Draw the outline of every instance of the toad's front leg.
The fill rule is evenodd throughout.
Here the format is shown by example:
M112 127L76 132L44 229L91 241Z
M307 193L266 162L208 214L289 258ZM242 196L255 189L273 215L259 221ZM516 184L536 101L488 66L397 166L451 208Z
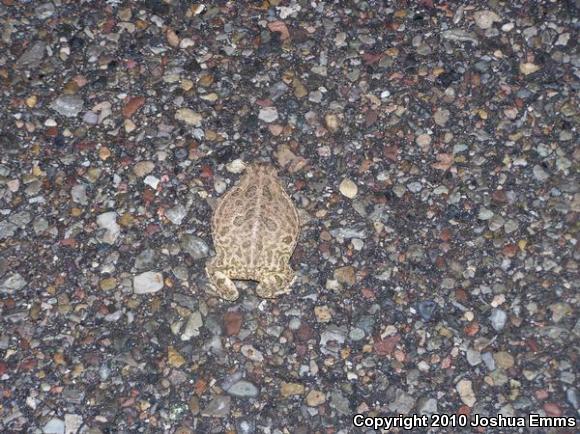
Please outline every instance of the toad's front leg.
M290 292L291 286L295 279L294 271L288 266L279 271L273 271L264 273L256 289L257 295L264 298L274 298Z
M206 273L211 285L216 293L222 298L229 301L236 301L239 297L239 292L234 283L228 275L226 270L216 265L216 258L211 258L206 265Z

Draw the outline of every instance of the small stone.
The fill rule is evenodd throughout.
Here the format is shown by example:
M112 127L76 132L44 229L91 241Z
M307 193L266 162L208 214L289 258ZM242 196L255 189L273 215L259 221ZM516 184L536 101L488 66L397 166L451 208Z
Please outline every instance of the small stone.
M478 219L483 221L491 219L494 215L493 211L490 210L484 207L481 207L478 214Z
M16 68L32 69L38 67L45 56L46 48L47 44L43 41L36 41L30 45L18 59L15 64Z
M181 108L177 110L175 115L175 119L183 122L189 125L200 127L203 119L202 115L188 108Z
M130 133L134 131L137 127L135 123L130 119L125 119L123 123L124 128L126 133Z
M244 380L240 380L232 385L227 391L228 394L239 397L255 397L259 395L259 391L255 385L250 382Z
M269 123L271 123L277 120L279 116L278 115L277 109L274 107L263 107L259 112L258 118L263 121Z
M493 26L494 22L500 22L501 19L495 12L487 10L482 11L478 11L474 13L474 19L478 27L485 30L489 29Z
M469 348L466 352L466 358L468 362L471 366L475 366L479 365L482 361L481 353L478 351L471 348Z
M77 414L65 414L64 420L65 426L65 434L75 434L79 433L82 426L84 422L82 416Z
M84 122L90 125L96 125L98 122L98 114L91 111L87 111L83 116L83 122Z
M434 120L437 125L441 126L445 126L448 121L450 117L450 111L446 109L439 109L435 112L434 116Z
M176 225L180 225L187 214L186 208L182 204L178 204L173 207L164 211L166 216L172 223Z
M315 315L317 319L318 322L326 323L330 321L332 319L332 315L330 309L326 306L315 306L314 309Z
M149 174L154 170L155 166L155 164L151 161L140 161L133 166L133 173L138 177L143 177Z
M305 388L302 384L296 383L292 383L282 382L281 385L280 389L280 393L282 397L286 398L290 396L301 395L305 392Z
M209 247L205 241L198 237L191 234L185 234L181 237L180 244L181 248L187 253L195 260L203 259L209 256Z
M533 168L533 174L535 179L541 182L544 182L548 180L550 176L540 165L535 165Z
M334 279L340 283L345 284L349 286L353 286L356 282L356 275L354 267L350 266L342 266L344 267L339 267L334 270Z
M421 147L425 147L430 145L431 141L432 140L430 135L426 134L421 134L417 136L416 141L417 145L418 145Z
M400 389L396 389L396 395L395 400L389 404L389 408L393 413L405 415L410 413L414 407L417 400L409 394Z
M55 12L55 6L51 3L53 2L49 2L41 4L40 5L36 7L34 12L37 18L44 20L50 18Z
M18 229L18 227L12 223L8 221L0 221L0 240L5 239L12 238Z
M573 314L573 309L569 304L561 302L556 303L552 304L547 308L552 312L552 322L558 323L564 318Z
M233 336L237 335L240 331L242 323L243 318L241 313L237 311L229 311L225 313L223 320L225 332L227 336Z
M507 316L506 312L501 309L493 309L491 314L490 317L490 321L492 325L492 326L496 331L500 331L504 328L507 321Z
M99 227L100 228L105 230L104 234L99 238L103 243L114 244L120 234L120 227L116 221L118 214L113 211L100 214L97 218L96 222Z
M168 346L168 362L169 366L176 368L178 368L185 364L186 362L185 358L172 346Z
M128 118L132 117L134 113L135 113L144 105L145 101L145 97L141 96L137 96L135 97L131 97L127 99L124 106L122 110L122 114L124 118Z
M134 294L148 294L157 292L163 288L164 284L163 277L162 273L158 272L149 271L140 274L134 277L133 282Z
M429 300L425 301L423 301L418 304L418 309L419 313L421 316L425 321L429 321L432 317L437 307L437 306L436 302Z
M463 379L459 381L456 386L456 389L459 394L461 399L463 403L469 407L473 407L476 402L476 398L472 388L472 381Z
M200 329L203 324L203 319L201 314L199 311L195 311L190 315L183 332L181 336L182 341L190 340L192 337L196 337L200 335Z
M325 403L326 401L326 394L323 392L316 390L311 390L306 396L306 404L311 407L316 407Z
M420 415L429 415L438 413L438 403L437 399L433 398L422 398L417 401L416 407L417 411Z
M339 123L338 118L335 114L326 114L325 117L325 122L326 126L331 132L335 132L338 131L339 127Z
M231 400L230 396L224 396L220 395L218 396L214 396L206 407L202 410L201 415L207 417L224 417L228 416L230 412Z
M350 199L352 199L357 196L358 190L358 188L356 184L351 180L347 178L343 179L339 186L339 189L342 194L346 197Z
M149 185L152 189L157 190L158 185L159 187L160 179L152 175L148 175L144 178L143 182L144 184Z
M523 63L519 65L520 72L525 75L528 75L536 72L540 70L541 68L540 66L532 63Z
M407 184L407 186L408 190L414 193L417 193L421 191L423 187L423 185L419 182L415 181Z
M501 352L497 352L493 355L496 365L503 369L509 369L513 367L515 362L513 356L507 352L503 351L499 351Z
M114 289L117 285L117 279L113 277L109 277L104 279L100 281L99 285L101 289L101 290L108 291Z
M54 418L50 420L49 420L47 424L43 426L43 433L46 434L65 434L65 422L61 419Z
M195 416L199 414L200 410L199 398L194 395L190 398L189 403L189 408L193 416Z
M69 117L73 117L77 116L80 111L84 109L84 103L81 97L77 95L61 95L51 103L50 107L57 112L63 116Z
M178 36L174 30L170 28L166 31L166 38L168 42L171 47L175 48L179 46L180 40Z
M257 350L254 346L247 344L243 345L240 350L243 355L250 360L261 363L264 359L264 357L261 351Z
M235 159L226 165L226 169L229 173L238 174L242 173L246 167L245 163L240 159Z
M0 280L0 293L11 294L24 288L28 283L23 276L18 273L10 273L2 280Z
M36 95L31 95L30 97L26 98L25 102L28 107L30 108L34 108L36 105L38 100Z

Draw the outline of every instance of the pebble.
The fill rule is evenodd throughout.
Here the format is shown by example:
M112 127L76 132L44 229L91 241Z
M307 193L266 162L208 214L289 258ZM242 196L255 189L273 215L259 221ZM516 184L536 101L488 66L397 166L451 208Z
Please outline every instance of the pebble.
M46 52L47 44L43 41L36 41L30 44L30 45L18 59L15 65L17 68L32 69L38 67L42 61L44 57Z
M50 106L53 110L66 117L73 117L77 116L79 112L83 110L84 106L84 103L81 97L77 95L61 95L52 102Z
M431 320L432 317L435 312L437 307L437 303L431 300L425 300L427 301L423 301L418 304L418 311L423 320L427 321Z
M234 396L243 398L248 397L257 397L259 393L258 388L252 383L244 380L240 380L232 385L228 390L227 388L227 393Z
M114 244L117 240L120 234L120 227L117 221L118 214L113 211L109 212L103 213L98 216L96 221L99 228L104 229L104 234L99 238L102 242L110 244Z
M310 390L306 396L305 400L307 405L311 407L316 407L321 405L325 403L327 398L325 393L321 391L315 390Z
M191 234L185 234L181 237L180 244L181 248L187 253L195 260L199 260L208 257L210 252L209 247L205 241L198 237Z
M456 386L456 389L459 394L461 399L463 403L469 407L473 407L476 402L476 397L472 388L472 381L463 379L458 382Z
M279 116L276 108L274 107L263 107L259 112L258 118L263 121L267 123L271 123L277 120Z
M550 176L540 165L534 165L533 170L533 174L535 179L541 182L544 182L548 180Z
M43 429L43 433L46 434L65 434L65 423L62 419L52 418L54 419L50 419L44 426Z
M325 115L325 124L328 129L332 132L334 132L338 131L340 125L339 124L339 120L337 116L334 114L330 113Z
M16 232L18 228L17 226L10 222L6 220L4 221L0 221L0 240L5 239L7 239L13 237Z
M503 369L509 369L513 367L515 362L513 356L507 352L503 351L499 351L501 352L497 352L493 355L496 365Z
M541 68L540 66L532 63L521 63L519 67L520 72L525 75L529 75L534 73L540 70Z
M199 336L201 332L200 329L203 325L203 319L201 313L198 311L194 311L189 317L185 327L181 336L181 340L184 341L190 340L193 337Z
M240 350L243 355L250 360L261 363L264 361L264 357L261 351L257 350L254 346L247 344L243 345L242 344L241 350Z
M430 145L432 140L430 135L426 134L421 134L417 136L416 141L417 145L418 145L421 147L425 147Z
M221 418L226 417L230 414L231 398L228 396L217 395L213 397L205 408L202 410L201 415L207 417L216 417Z
M45 20L53 16L55 12L55 7L52 2L48 2L41 4L36 7L34 12L37 18L42 19L40 20Z
M143 177L151 173L155 168L155 164L151 161L140 161L133 166L133 173L138 177Z
M496 21L500 23L501 19L495 12L487 10L479 11L474 13L474 19L478 27L482 29L490 29Z
M414 193L418 193L419 192L423 189L423 184L422 186L421 182L414 181L407 184L407 189L412 192Z
M471 366L475 366L479 365L482 361L481 353L480 352L470 348L466 352L466 358L468 362Z
M478 219L481 220L485 221L491 219L494 215L493 211L490 210L484 207L481 207L478 214Z
M16 272L10 273L1 280L0 281L0 293L9 294L13 293L20 290L24 288L28 283L23 276Z
M166 210L165 213L166 217L175 225L180 225L184 219L187 215L187 210L182 204L178 204L173 207Z
M389 409L396 414L406 415L410 413L415 406L416 399L401 389L396 389L396 396L394 401L388 404Z
M286 398L292 396L298 395L302 395L305 391L305 387L301 384L297 383L294 383L282 382L280 388L280 393L282 397Z
M83 205L87 205L88 203L88 199L86 189L86 185L82 184L75 184L71 189L71 197L74 202Z
M446 109L439 109L435 112L434 116L434 120L437 125L441 126L445 126L449 120L450 116L450 111Z
M201 114L194 111L188 108L181 108L176 111L175 118L176 120L181 121L188 125L199 127L201 125L203 118Z
M492 309L492 312L489 318L493 328L497 331L501 331L505 327L507 320L507 316L506 312L501 309Z
M76 434L80 432L82 427L84 423L82 416L77 414L65 414L64 420L65 426L65 434Z
M346 197L350 199L352 199L356 197L358 193L358 189L357 185L350 179L346 178L341 181L341 182L339 186L339 191Z
M430 415L438 413L438 403L437 399L433 398L422 398L418 400L416 405L417 413L421 415Z
M158 272L149 271L140 274L134 277L133 282L134 294L148 294L157 292L163 288L164 284L163 277L162 273Z

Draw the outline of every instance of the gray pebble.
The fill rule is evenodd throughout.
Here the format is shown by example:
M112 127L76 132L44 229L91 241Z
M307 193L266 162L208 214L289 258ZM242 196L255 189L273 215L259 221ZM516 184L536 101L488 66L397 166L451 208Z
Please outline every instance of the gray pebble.
M51 103L50 107L57 112L63 116L68 117L73 117L77 116L80 111L83 110L84 104L83 100L77 95L61 95Z
M225 417L230 413L231 399L229 396L223 396L222 395L213 397L207 406L201 412L202 416L211 417Z
M181 247L184 251L192 256L192 258L196 260L205 258L209 256L209 248L207 244L200 238L191 234L184 234L181 238L180 243Z
M240 380L232 385L227 391L228 394L239 397L254 397L258 396L259 392L256 386L249 382L244 380Z
M493 328L497 331L501 331L505 326L507 320L507 316L506 312L500 309L493 309L489 319L491 323Z
M183 205L179 204L178 204L173 207L169 209L167 209L165 214L168 219L174 224L176 225L180 225L187 214L187 211Z

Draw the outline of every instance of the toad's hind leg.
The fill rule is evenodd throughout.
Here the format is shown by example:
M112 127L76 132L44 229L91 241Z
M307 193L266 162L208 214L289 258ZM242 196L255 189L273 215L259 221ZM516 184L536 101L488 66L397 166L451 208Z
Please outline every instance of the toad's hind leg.
M213 266L213 261L210 261L206 267L206 273L211 285L217 294L222 298L229 301L233 301L237 300L239 296L239 292L234 283L228 276L228 275L218 268Z
M294 273L289 267L286 270L266 273L261 280L256 289L257 295L264 298L274 298L290 292L290 289L295 279Z

